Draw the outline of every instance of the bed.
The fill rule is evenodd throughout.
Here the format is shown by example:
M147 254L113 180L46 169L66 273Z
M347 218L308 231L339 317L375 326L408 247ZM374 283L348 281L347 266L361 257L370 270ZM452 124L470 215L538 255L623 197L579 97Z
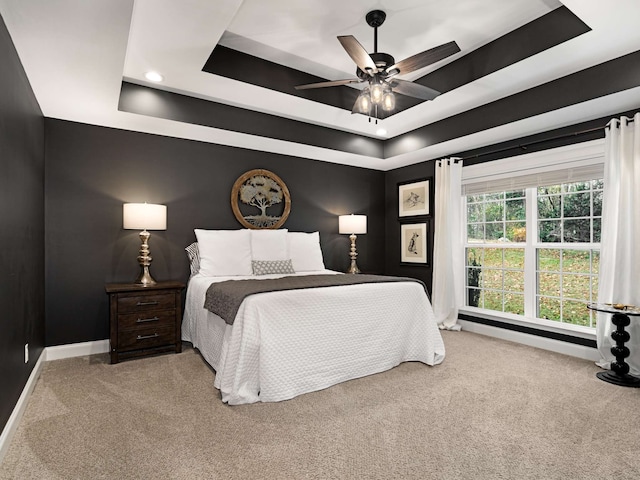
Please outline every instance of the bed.
M269 279L299 276L344 275L324 268L317 231L311 234L278 230L278 234L231 231L196 231L200 268L194 265L193 245L191 246L192 274L188 285L182 329L182 339L192 343L216 372L214 386L220 391L223 402L233 405L257 402L272 402L286 400L302 394L320 390L345 381L381 372L407 361L418 361L428 365L436 365L443 361L445 353L444 345L423 285L415 280L333 286L257 293L246 297L240 304L232 323L204 307L207 291L212 284L249 279ZM247 254L253 263L256 258L268 257L272 260L257 260L267 263L289 262L293 268L257 275L247 269L245 263ZM249 249L237 255L238 248L249 236ZM210 235L220 237L220 232L225 232L226 240L211 243ZM289 257L283 260L273 260L278 257Z

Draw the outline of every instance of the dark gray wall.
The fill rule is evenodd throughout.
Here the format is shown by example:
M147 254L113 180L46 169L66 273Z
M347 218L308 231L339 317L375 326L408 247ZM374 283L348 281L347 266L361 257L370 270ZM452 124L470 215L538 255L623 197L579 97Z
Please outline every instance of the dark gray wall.
M288 186L292 201L291 213L284 227L294 231L319 231L327 268L344 271L349 267L349 238L338 234L338 215L352 213L368 214L368 234L358 236L359 267L365 272L382 273L384 269L385 241L384 172L255 151L50 119L46 119L46 309L47 313L46 346L97 340L108 338L108 304L103 285L108 282L126 282L134 280L139 270L136 258L140 244L138 232L122 230L122 204L126 202L144 202L166 204L168 208L168 226L166 231L151 232L152 275L158 280L171 279L188 280L188 264L184 248L195 240L193 228L234 229L241 227L233 215L230 204L230 192L235 179L250 169L265 168L279 175Z
M413 277L424 281L430 293L432 282L432 267L434 220L433 214L434 168L435 162L431 161L392 170L385 173L385 236L386 242L385 271L388 275ZM424 178L431 178L430 191L430 216L398 217L398 185L404 183L415 181ZM427 255L428 261L427 265L421 264L402 264L400 252L401 224L427 223Z
M0 16L0 171L0 220L2 224L0 234L0 432L4 427L43 348L44 342L44 125L42 113L36 100L4 23ZM28 342L30 346L30 359L28 364L24 364L24 345Z

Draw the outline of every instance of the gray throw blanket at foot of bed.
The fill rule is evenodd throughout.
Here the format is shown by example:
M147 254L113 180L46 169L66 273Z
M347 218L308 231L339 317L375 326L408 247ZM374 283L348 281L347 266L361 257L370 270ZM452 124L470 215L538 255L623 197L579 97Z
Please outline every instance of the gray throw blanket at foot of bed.
M375 275L355 275L332 274L326 275L289 276L275 279L259 279L231 280L213 283L208 287L204 307L208 310L224 319L227 324L233 324L240 305L247 296L260 293L289 290L371 283L405 282L409 281L420 283L426 291L426 286L422 281L412 278Z

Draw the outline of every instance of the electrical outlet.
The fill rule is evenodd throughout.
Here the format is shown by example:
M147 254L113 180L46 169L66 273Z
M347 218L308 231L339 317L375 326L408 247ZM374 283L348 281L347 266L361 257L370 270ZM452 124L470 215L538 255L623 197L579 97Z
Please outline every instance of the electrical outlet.
M25 364L28 363L29 359L29 346L27 342L24 347L24 362Z

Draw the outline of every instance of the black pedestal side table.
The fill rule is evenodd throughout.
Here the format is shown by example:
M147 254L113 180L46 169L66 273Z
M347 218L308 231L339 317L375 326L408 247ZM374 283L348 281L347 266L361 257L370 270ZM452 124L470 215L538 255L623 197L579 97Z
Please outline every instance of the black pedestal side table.
M611 348L611 352L617 360L611 363L611 370L600 372L596 374L598 378L609 383L621 386L640 388L640 378L629 374L629 365L625 362L625 358L629 357L630 353L629 348L623 345L630 339L630 334L624 329L629 325L631 321L630 317L636 317L640 316L640 310L636 309L631 310L614 308L612 305L602 304L588 304L588 308L595 311L613 314L612 319L612 323L616 326L616 330L611 333L611 338L616 344Z

